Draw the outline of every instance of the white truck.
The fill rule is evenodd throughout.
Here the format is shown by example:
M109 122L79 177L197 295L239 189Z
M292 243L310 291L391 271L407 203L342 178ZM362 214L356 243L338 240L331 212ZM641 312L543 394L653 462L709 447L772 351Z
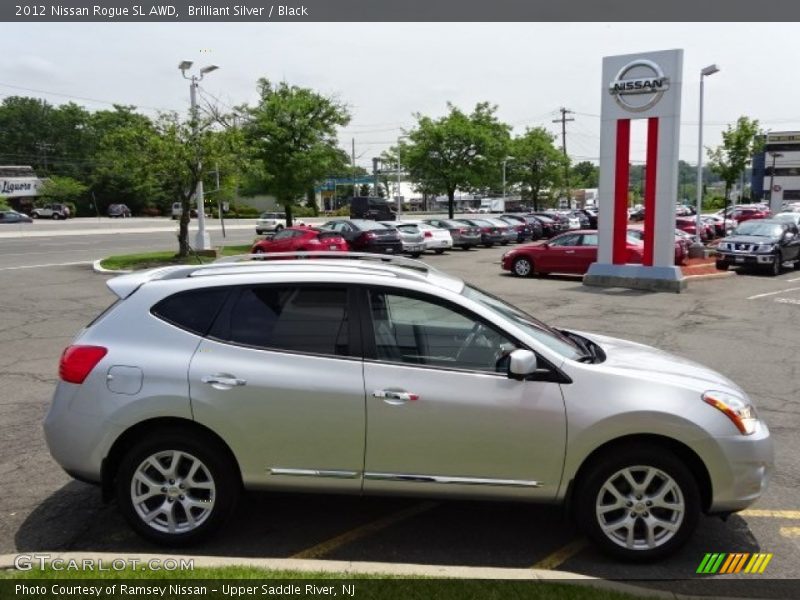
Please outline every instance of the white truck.
M502 213L506 212L505 204L505 200L501 198L486 198L481 200L481 204L479 212L484 213Z

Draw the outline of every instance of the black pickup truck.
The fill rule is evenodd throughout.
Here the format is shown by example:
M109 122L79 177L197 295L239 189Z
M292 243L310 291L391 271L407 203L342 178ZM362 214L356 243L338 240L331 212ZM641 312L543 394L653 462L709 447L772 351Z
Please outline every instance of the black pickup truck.
M745 221L739 225L732 235L724 238L717 247L716 269L726 270L731 266L766 268L773 276L781 274L784 263L792 261L795 269L800 269L800 234L795 224L774 220L759 219Z

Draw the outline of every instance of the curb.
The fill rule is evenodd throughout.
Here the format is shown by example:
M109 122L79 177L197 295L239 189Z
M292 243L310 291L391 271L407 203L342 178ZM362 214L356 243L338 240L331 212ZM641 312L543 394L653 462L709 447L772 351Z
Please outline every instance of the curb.
M286 570L353 575L379 575L413 577L464 579L533 581L578 585L644 597L677 600L688 600L693 599L716 600L712 597L686 596L672 592L637 586L570 572L536 569L477 567L346 561L334 561L311 559L250 558L240 557L151 554L132 554L69 552L58 553L33 552L0 555L0 570L15 570L14 562L17 556L46 556L48 561L61 560L65 562L74 561L79 565L85 560L100 561L109 565L115 560L135 560L141 563L155 559L192 560L195 567L243 566L274 570Z
M708 274L692 275L685 275L684 279L692 280L694 281L708 279L718 279L730 277L735 275L735 272L724 272Z
M129 274L133 272L132 270L119 270L107 269L101 266L102 259L98 259L92 262L92 267L94 272L104 274Z

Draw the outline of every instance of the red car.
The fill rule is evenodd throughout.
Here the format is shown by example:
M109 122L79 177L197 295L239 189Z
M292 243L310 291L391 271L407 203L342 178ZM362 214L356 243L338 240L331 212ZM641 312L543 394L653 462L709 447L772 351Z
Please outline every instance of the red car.
M267 239L256 242L251 250L252 254L300 251L348 251L348 245L344 238L337 232L304 226L284 228L275 234L271 239Z
M697 235L696 222L696 217L676 217L676 228L693 236ZM704 242L714 238L715 235L713 227L701 221L700 239Z
M596 230L579 230L561 234L544 243L527 244L508 251L502 258L502 268L519 277L526 277L535 274L559 273L582 274L587 272L590 265L597 261L597 250L598 236ZM626 245L628 263L642 264L643 246L637 240L628 238Z
M675 265L682 265L688 256L689 242L685 239L676 235L674 261ZM643 244L645 235L644 229L631 227L627 230L628 232L629 240L633 241L636 240Z
M770 217L770 213L769 209L764 209L757 207L737 207L732 216L734 220L738 223L753 219L765 219Z

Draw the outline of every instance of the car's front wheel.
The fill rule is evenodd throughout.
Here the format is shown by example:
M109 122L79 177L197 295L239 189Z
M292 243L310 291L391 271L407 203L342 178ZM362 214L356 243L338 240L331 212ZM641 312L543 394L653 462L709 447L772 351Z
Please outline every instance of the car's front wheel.
M782 270L783 257L779 250L779 252L775 254L773 262L770 268L770 275L777 276L781 274Z
M137 533L148 540L161 544L176 546L194 543L205 537L220 526L233 510L240 491L236 465L228 458L228 452L210 439L203 439L181 430L167 430L140 441L127 452L121 461L117 477L116 493L122 512Z
M576 507L578 520L585 532L604 552L624 559L638 561L652 560L664 557L678 550L689 538L696 527L700 512L700 496L695 479L685 464L670 452L653 446L636 445L603 456L589 467L582 481L578 482Z
M728 262L722 261L716 261L715 265L717 270L726 271L728 270L729 266Z
M445 251L445 249L434 249L435 254L440 255L444 253Z
M513 274L519 277L528 277L532 275L534 270L533 268L533 264L530 259L523 257L518 257L512 264L512 270Z

